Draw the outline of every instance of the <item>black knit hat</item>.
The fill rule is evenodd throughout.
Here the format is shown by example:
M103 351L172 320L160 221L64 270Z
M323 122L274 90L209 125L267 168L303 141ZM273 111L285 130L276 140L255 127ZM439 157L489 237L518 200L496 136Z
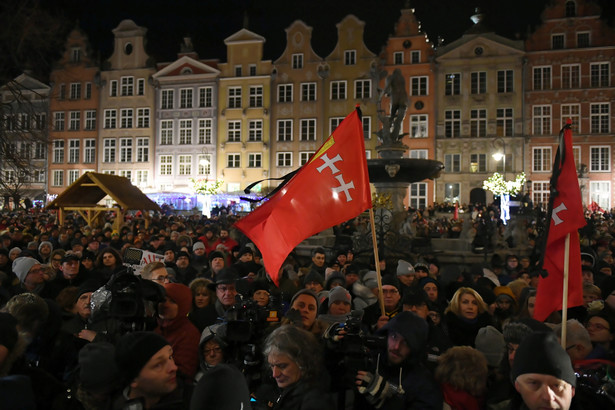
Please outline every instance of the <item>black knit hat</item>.
M320 284L322 286L324 286L324 279L319 273L314 270L310 270L308 274L304 277L303 283L304 285L311 282L316 282Z
M80 367L79 379L83 388L89 391L103 391L116 383L119 375L119 371L114 360L115 350L114 345L108 342L95 342L86 344L79 352L78 358Z
M516 352L511 374L514 381L519 376L525 374L532 373L550 375L569 383L572 387L576 387L576 378L570 358L564 349L560 345L556 336L553 332L536 332L528 335L523 339Z
M210 253L208 257L208 260L211 261L216 258L220 258L225 259L225 257L223 253L219 251L214 251Z
M396 276L390 275L384 275L382 278L382 286L388 285L393 286L400 290L400 283Z
M116 351L115 356L117 365L121 374L125 377L126 381L130 382L138 376L141 370L150 359L161 349L170 344L165 338L153 332L138 331L127 333L121 337L116 346Z

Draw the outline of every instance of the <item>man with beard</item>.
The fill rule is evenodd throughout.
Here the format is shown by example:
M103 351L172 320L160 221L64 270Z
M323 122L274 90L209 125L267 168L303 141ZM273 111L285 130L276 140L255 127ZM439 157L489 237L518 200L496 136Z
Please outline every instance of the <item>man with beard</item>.
M190 283L192 280L196 278L197 272L195 268L191 265L190 260L190 256L187 252L181 251L177 255L176 266L175 270L176 274L176 282L186 284Z
M206 250L205 246L203 242L197 241L193 246L193 255L191 256L191 260L190 265L198 272L208 265L208 259L206 254Z
M426 346L428 334L428 326L426 321L411 312L402 312L389 321L378 333L386 337L387 343L386 354L381 356L380 367L370 371L362 370L358 371L355 382L360 393L359 400L363 398L375 408L384 408L388 410L407 409L442 409L443 402L440 389L425 366Z

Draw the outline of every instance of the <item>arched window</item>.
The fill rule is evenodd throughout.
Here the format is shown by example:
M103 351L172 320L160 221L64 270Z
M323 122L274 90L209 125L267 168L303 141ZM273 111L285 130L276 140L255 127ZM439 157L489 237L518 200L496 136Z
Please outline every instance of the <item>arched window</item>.
M565 16L568 17L575 17L576 15L576 2L571 0L570 0L566 2L565 7Z
M185 67L181 70L181 74L184 75L188 75L193 73L192 69L189 67Z

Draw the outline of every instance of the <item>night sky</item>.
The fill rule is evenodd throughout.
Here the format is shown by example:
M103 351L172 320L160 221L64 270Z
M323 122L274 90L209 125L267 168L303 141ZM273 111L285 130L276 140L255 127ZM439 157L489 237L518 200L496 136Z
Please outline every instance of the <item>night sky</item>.
M64 20L66 29L72 28L77 20L89 36L94 50L100 53L102 59L108 58L112 51L113 37L111 30L117 26L122 19L131 18L139 25L148 27L147 50L158 62L175 60L183 36L192 36L194 46L201 58L218 58L222 61L226 61L226 50L223 40L244 26L244 15L248 16L248 29L265 37L265 58L275 60L281 55L285 46L285 29L297 18L313 27L313 47L318 55L324 58L333 50L337 38L336 25L346 15L351 13L366 22L365 41L371 51L377 53L385 43L400 15L400 9L405 8L407 4L416 9L416 13L431 41L435 43L440 35L447 42L453 41L472 25L470 19L475 7L479 7L487 16L487 24L499 34L513 38L521 38L540 22L540 14L548 0L371 0L311 0L115 0L42 0L40 4L53 14ZM612 21L615 14L615 6L613 0L599 0L605 10L605 14Z

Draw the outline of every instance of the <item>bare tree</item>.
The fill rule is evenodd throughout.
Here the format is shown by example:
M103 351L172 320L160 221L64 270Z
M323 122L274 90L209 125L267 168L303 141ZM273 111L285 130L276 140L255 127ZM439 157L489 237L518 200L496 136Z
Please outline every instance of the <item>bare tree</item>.
M0 56L0 147L0 197L4 198L4 206L8 206L8 198L13 198L13 202L17 207L21 198L34 188L42 192L46 185L46 159L48 148L48 106L50 86L45 84L52 62L56 59L63 43L64 24L61 19L54 17L41 8L38 0L3 0L0 5Z

